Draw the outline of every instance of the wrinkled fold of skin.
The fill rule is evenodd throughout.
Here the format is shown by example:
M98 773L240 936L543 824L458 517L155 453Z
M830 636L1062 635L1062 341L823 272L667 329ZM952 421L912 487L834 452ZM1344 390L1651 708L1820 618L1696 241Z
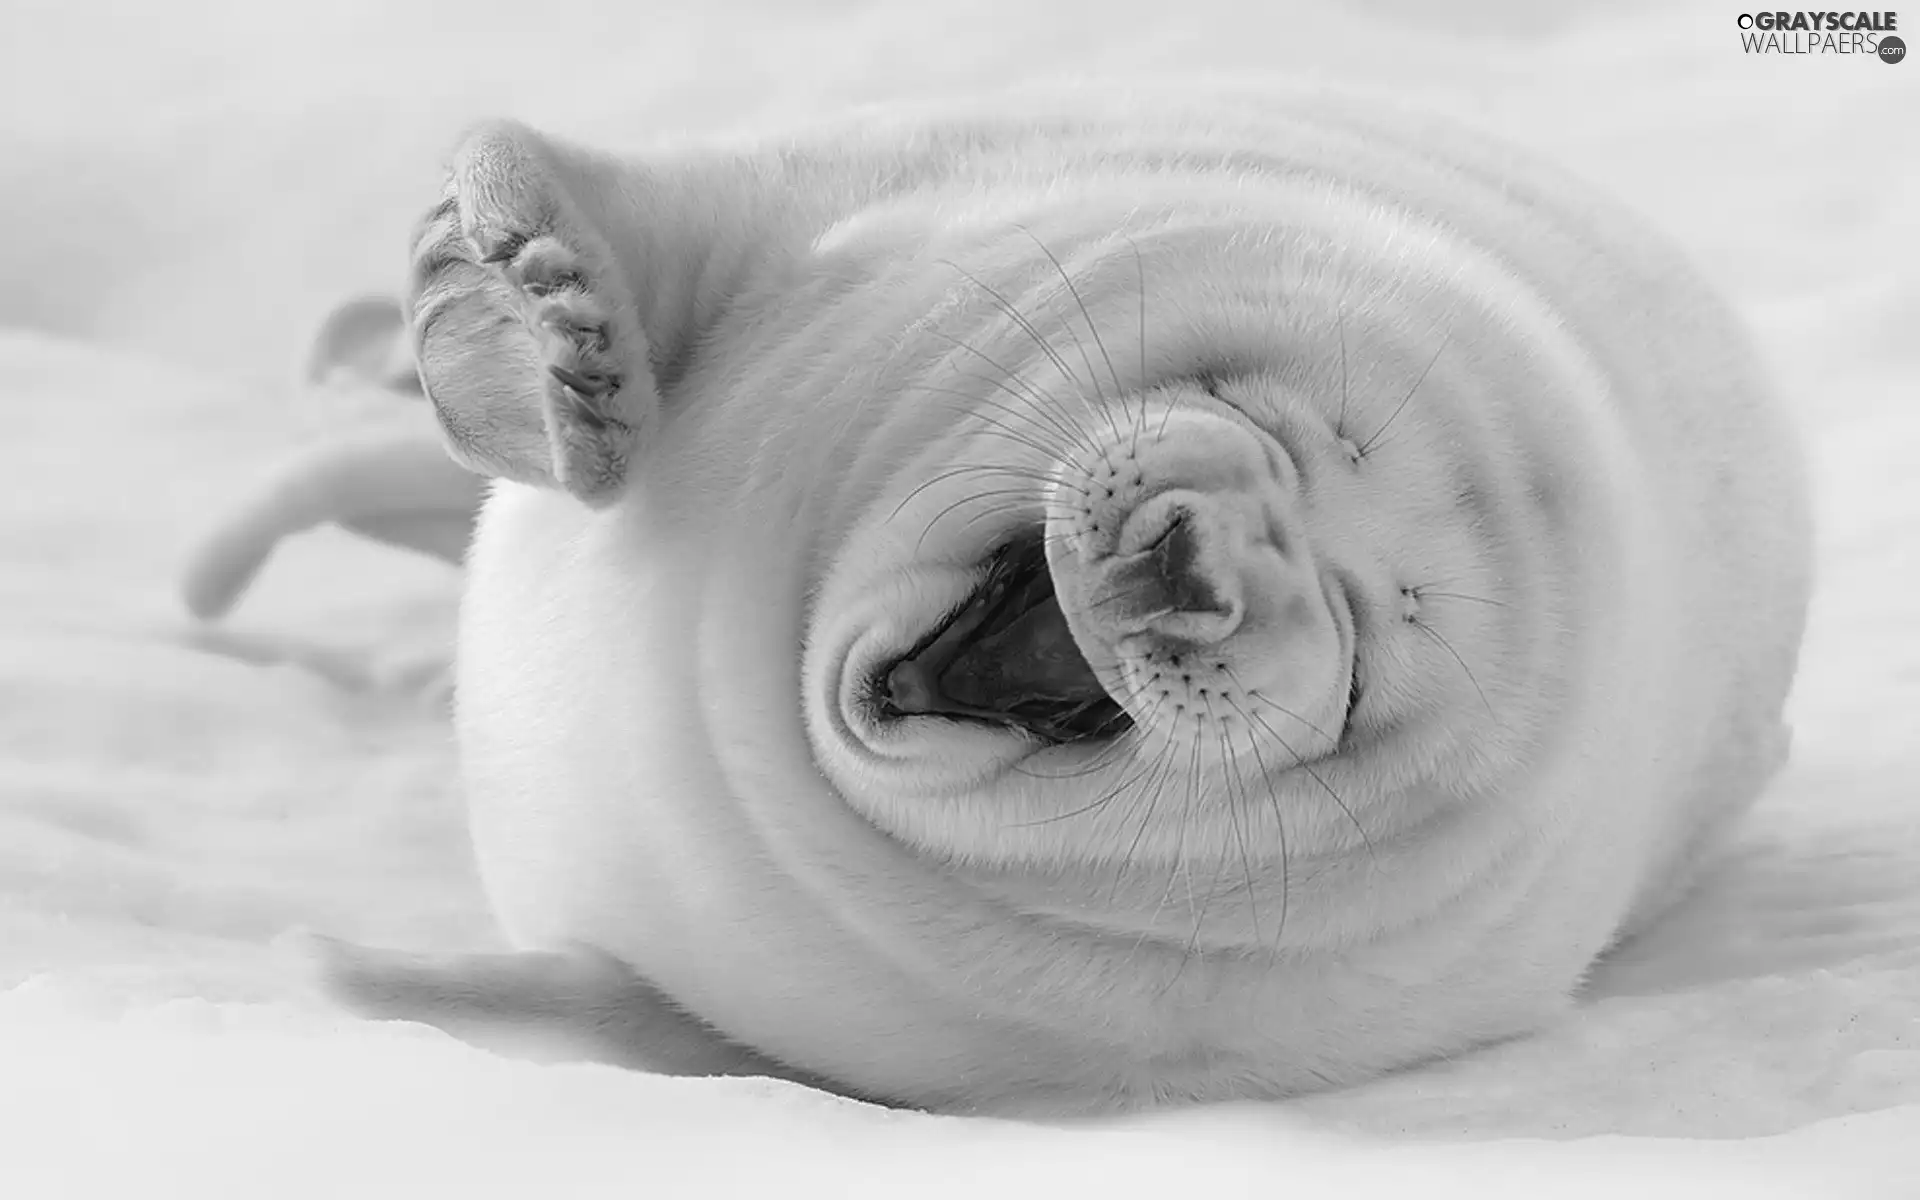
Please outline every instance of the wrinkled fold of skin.
M613 255L660 403L616 498L586 504L529 470L495 484L471 552L460 656L459 727L479 868L506 933L528 950L587 944L620 961L728 1045L859 1096L957 1111L1060 1113L1287 1094L1346 1083L1539 1027L1567 1007L1593 959L1672 896L1705 837L1748 804L1785 754L1779 710L1793 672L1807 585L1800 467L1741 332L1660 239L1559 174L1419 116L1308 97L1048 122L982 115L743 151L615 158L504 126L474 136L519 142ZM428 396L496 475L543 444L463 389L462 365L533 353L477 319L420 335Z

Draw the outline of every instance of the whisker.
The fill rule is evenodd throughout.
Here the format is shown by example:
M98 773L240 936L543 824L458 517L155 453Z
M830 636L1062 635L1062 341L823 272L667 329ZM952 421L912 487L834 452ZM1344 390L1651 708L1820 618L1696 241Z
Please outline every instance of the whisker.
M1261 941L1258 897L1248 843L1238 814L1244 797L1236 794L1235 784L1240 781L1237 769L1237 760L1227 728L1213 711L1212 698L1207 697L1207 706L1210 720L1219 731L1228 818L1240 853L1253 933L1256 943Z
M1265 762L1249 723L1248 732L1249 748L1255 759L1273 816L1280 853L1281 877L1281 910L1271 951L1277 957L1289 914L1291 893L1290 874L1291 855L1283 812L1272 784L1272 774ZM1298 764L1300 757L1289 750ZM1243 719L1249 715L1241 712Z
M1116 399L1125 392L1125 388L1101 339L1098 327L1070 275L1053 252L1036 236L1023 226L1016 226L1022 234L1031 239L1053 266L1073 298L1101 354L1116 390ZM1093 381L1111 432L1117 442L1121 434L1108 409L1093 366L1077 336L1069 323L1068 329Z
M1010 827L1021 828L1051 824L1083 815L1102 808L1124 793L1127 789L1147 775L1150 768L1142 768L1139 772L1118 784L1097 800L1065 813L1033 821L1016 823Z
M1416 591L1419 599L1434 598L1442 598L1482 604L1503 609L1511 608L1510 605L1502 601L1490 598L1466 594L1420 588Z
M1027 488L1010 489L992 489L967 495L946 506L931 518L916 543L915 550L916 555L923 549L926 540L941 521L964 505L999 496L1011 496L1029 500L1029 504L1002 504L991 507L986 513L977 514L962 529L970 528L981 520L1010 513L1019 512L1031 508L1032 494Z
M1104 390L1083 343L1079 338L1077 331L1070 322L1062 322L1063 326L1073 342L1074 347L1088 372L1088 381L1093 387L1096 399L1104 406L1105 400ZM1039 249L1071 291L1072 284L1059 260L1052 253L1031 231L1023 226L1015 225L1016 229ZM1057 288L1045 298L1049 306L1058 293ZM1081 310L1084 316L1086 310L1083 304Z
M1033 438L1033 444L1046 458L1066 457L1069 445L1054 445L1055 436L1071 444L1072 432L1053 423L1042 425L1033 412L1011 406L990 396L927 384L920 384L915 387L921 394L947 396L967 401L966 405L948 405L949 409L972 415L977 406L986 405L1023 424L1025 428L1018 430L1021 435ZM996 380L960 371L963 378L987 385L1031 406L1031 399ZM1042 410L1037 416L1050 418L1050 414Z
M1010 767L1009 772L1040 780L1056 781L1082 778L1104 771L1112 757L1138 753L1140 749L1135 739L1117 739L1099 751L1092 759L1070 771L1049 773L1029 770L1021 766ZM1129 707L1145 696L1144 686L1129 689L1125 696L1112 697L1121 710L1093 731L1092 737L1104 737L1123 721L1132 721L1138 726L1149 727L1165 700L1164 696L1153 704L1144 716L1135 721Z
M1176 879L1185 879L1188 910L1191 916L1194 906L1191 871L1187 864L1185 849L1192 814L1198 771L1198 738L1190 739L1188 769L1186 777L1186 796L1183 802L1178 836L1174 855L1175 869L1170 875L1163 903L1171 897L1172 887ZM1177 730L1178 721L1185 711L1185 704L1176 704L1173 724Z
M1477 679L1466 662L1444 637L1435 629L1420 620L1410 620L1408 623L1438 643L1457 663L1475 690L1491 717L1498 721L1498 717Z
M1377 857L1369 836L1353 811L1309 761L1299 754L1272 726L1256 713L1248 712L1235 703L1234 707L1250 725L1257 723L1283 748L1294 761L1294 766L1304 771L1323 790L1346 817L1362 840L1371 857ZM1258 758L1257 742L1254 742L1255 753Z
M943 482L968 475L979 474L1005 475L1020 479L1027 479L1044 485L1053 483L1052 477L1041 472L989 464L976 464L959 466L939 472L910 491L888 517L889 521L897 518L907 505L927 490Z
M1190 758L1187 799L1182 808L1181 843L1175 857L1180 876L1185 879L1187 906L1192 926L1183 950L1180 964L1162 991L1162 995L1176 983L1197 951L1206 917L1216 893L1229 848L1226 842L1222 841L1220 853L1209 876L1207 892L1196 910L1193 891L1193 870L1185 851L1185 836L1204 777L1201 768L1200 739L1197 728L1190 742Z
M1137 459L1139 433L1143 431L1147 413L1146 395L1150 382L1147 372L1147 329L1146 290L1144 280L1144 262L1137 243L1130 234L1126 239L1132 252L1136 266L1138 305L1138 327L1140 418L1134 427L1131 451Z
M1152 777L1153 784L1146 810L1136 827L1135 833L1120 861L1114 884L1108 896L1108 905L1112 905L1125 870L1131 866L1140 844L1151 823L1165 789L1173 774L1174 744L1169 738L1163 742L1155 761L1155 773ZM1147 935L1143 930L1142 939Z
M1019 402L1021 407L997 406L1009 417L1027 422L1036 436L1059 441L1060 445L1046 449L1049 456L1064 460L1072 446L1092 452L1092 443L1078 425L1054 414L1054 400L1041 387L954 337L947 341L970 350L1013 383L968 371L957 371L961 378L994 388ZM951 388L936 388L931 384L920 384L921 392L940 392L976 403L986 398ZM1012 384L1020 384L1020 390L1014 390Z
M1341 387L1341 403L1335 429L1342 438L1346 437L1346 425L1350 395L1347 350L1347 345L1344 332L1344 314L1345 298L1344 293L1336 311L1337 329L1340 353Z
M1023 377L970 344L936 329L928 329L928 333L974 355L1026 389L1025 395L995 380L981 380L999 387L1015 398L1033 405L1037 411L1053 419L1054 413L1047 405L1059 405L1044 389L1037 388ZM1091 452L1096 448L1092 440L1084 437L1084 430L1076 437L1077 426L1069 418L1058 424L1059 432L1070 441Z
M1223 671L1234 684L1249 698L1271 708L1318 735L1329 743L1337 743L1338 739L1307 719L1266 696L1256 689L1247 687L1232 668L1222 664Z
M994 420L983 417L979 414L971 414L989 427L977 432L1047 456L1053 454L1052 450L1043 446ZM1078 489L1083 496L1092 496L1085 488Z
M1076 388L1081 388L1081 380L1065 360L1045 339L1034 325L1000 292L952 260L941 259L942 264L950 267L965 277L990 296L999 308L1025 332L1035 345ZM1097 444L1090 436L1082 443L1091 453L1097 453ZM1072 424L1071 414L1062 406L1060 410Z
M1074 447L1088 448L1078 427L1062 421L1041 401L1033 398L1046 396L1045 391L1017 376L1012 376L1027 387L1027 392L1017 392L998 381L968 372L959 372L962 378L992 386L1027 405L1026 409L1014 408L995 401L993 406L1015 419L1025 421L1036 438L1046 438L1048 443L1043 451L1049 458L1066 459ZM951 395L984 403L988 399L954 389L940 389Z
M999 496L1013 496L1030 499L1028 504L1000 504L976 514L960 527L963 533L984 521L998 518L1009 513L1030 512L1040 502L1026 489L1007 489L1003 490L992 490L976 493L975 498L989 498Z
M1028 430L1010 426L987 414L968 408L962 414L989 426L983 433L998 437L1032 451L1043 459L1058 460L1067 457L1060 449L1041 439L1045 431L1036 425ZM965 398L967 394L955 391L952 395ZM962 411L958 405L947 406L955 411ZM948 389L926 389L930 392Z
M1406 408L1425 380L1450 342L1451 330L1449 329L1427 364L1387 420L1363 443L1357 449L1357 453L1363 457L1368 454Z

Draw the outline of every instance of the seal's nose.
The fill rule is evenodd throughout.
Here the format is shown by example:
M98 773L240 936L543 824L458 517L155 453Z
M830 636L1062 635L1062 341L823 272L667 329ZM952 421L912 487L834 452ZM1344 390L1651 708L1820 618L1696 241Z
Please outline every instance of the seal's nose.
M1164 413L1144 403L1139 436L1125 430L1084 456L1064 458L1048 500L1047 557L1066 626L1103 685L1139 721L1153 723L1156 704L1174 695L1167 712L1194 711L1193 701L1214 693L1238 703L1273 706L1295 715L1310 729L1339 717L1350 689L1348 642L1324 582L1296 479L1283 468L1284 448L1236 414L1214 410L1205 397L1169 392ZM1207 682L1190 669L1169 670L1191 654Z
M1232 562L1233 519L1215 498L1196 492L1181 490L1160 493L1139 506L1125 521L1113 555L1101 568L1101 583L1089 601L1089 609L1117 640L1143 634L1194 645L1211 645L1230 637L1245 616L1244 592Z

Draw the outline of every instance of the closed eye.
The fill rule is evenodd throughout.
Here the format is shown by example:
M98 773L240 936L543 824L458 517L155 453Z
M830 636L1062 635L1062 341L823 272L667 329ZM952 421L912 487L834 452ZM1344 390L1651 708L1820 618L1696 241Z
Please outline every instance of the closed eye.
M1337 620L1344 614L1344 626L1348 641L1347 656L1349 671L1349 686L1338 739L1339 744L1344 750L1355 735L1354 725L1358 710L1365 697L1365 685L1359 648L1364 638L1364 609L1355 599L1359 590L1343 572L1333 570L1330 574L1329 601Z

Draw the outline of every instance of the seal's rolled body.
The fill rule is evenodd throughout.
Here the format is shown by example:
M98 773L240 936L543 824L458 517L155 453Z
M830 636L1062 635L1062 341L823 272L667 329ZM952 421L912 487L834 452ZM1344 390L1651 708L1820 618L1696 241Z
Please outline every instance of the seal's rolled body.
M588 942L617 957L726 1039L859 1095L961 1111L1064 1112L1287 1093L1338 1084L1540 1026L1566 1005L1593 959L1673 894L1703 839L1751 801L1785 754L1781 721L1807 601L1808 521L1799 458L1748 343L1725 309L1659 237L1561 174L1427 118L1313 96L1210 104L1196 115L1048 121L972 115L739 154L622 159L540 142L580 221L598 230L634 298L661 404L616 501L591 506L531 483L497 483L472 550L460 654L459 725L479 866L504 929L525 948Z

